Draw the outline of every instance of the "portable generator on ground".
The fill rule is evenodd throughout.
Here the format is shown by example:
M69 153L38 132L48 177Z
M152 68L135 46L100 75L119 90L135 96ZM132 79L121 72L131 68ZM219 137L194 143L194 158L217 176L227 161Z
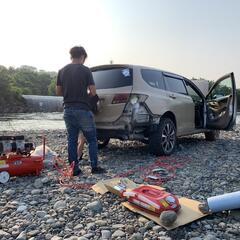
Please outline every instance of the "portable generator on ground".
M9 180L10 176L22 176L35 174L33 175L39 175L43 167L43 162L45 155L45 138L43 138L43 156L31 156L31 152L35 149L34 144L29 142L25 142L24 136L1 136L0 139L0 183L5 183Z
M141 186L137 188L130 190L123 191L122 196L126 198L131 203L142 210L154 215L160 216L160 214L164 211L171 210L177 212L181 207L178 198L174 195L165 191L149 186L145 185L147 186Z

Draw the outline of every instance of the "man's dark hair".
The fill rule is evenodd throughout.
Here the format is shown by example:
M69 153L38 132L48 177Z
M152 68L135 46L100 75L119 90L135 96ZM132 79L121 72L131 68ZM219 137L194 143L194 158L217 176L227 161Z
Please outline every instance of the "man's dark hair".
M76 46L70 49L70 54L72 58L79 58L83 56L86 58L87 58L87 54L85 50L82 46Z

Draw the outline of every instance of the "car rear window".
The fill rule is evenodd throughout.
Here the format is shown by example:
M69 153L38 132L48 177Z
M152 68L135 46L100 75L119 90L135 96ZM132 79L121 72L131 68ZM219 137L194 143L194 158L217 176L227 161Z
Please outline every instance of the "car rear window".
M132 77L132 69L128 68L111 68L113 69L96 70L92 72L94 81L97 89L103 89L116 88L128 86L132 86L133 82Z

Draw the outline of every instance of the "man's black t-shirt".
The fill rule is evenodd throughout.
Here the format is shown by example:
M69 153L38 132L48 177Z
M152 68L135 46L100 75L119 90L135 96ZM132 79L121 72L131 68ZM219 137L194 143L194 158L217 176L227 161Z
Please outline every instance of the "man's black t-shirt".
M58 72L57 83L58 86L62 86L63 90L63 91L64 108L73 107L71 106L82 108L80 109L90 110L89 99L88 93L87 90L89 85L95 85L92 75L92 74L89 68L83 65L79 64L69 64L64 67Z

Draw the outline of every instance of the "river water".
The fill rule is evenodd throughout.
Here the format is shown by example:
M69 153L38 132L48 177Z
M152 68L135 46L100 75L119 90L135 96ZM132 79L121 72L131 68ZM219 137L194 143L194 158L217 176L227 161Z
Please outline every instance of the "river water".
M12 131L31 130L47 130L65 129L65 125L63 119L63 114L58 112L54 112L52 113L28 113L8 114L4 116L0 116L0 132L3 131ZM238 113L237 120L237 124L240 124L240 113Z
M18 131L25 130L45 130L50 129L48 130L61 129L65 129L65 125L63 119L63 114L58 112L48 113L42 113L38 112L40 113L26 113L8 114L4 116L0 116L0 131L10 131L14 130Z

